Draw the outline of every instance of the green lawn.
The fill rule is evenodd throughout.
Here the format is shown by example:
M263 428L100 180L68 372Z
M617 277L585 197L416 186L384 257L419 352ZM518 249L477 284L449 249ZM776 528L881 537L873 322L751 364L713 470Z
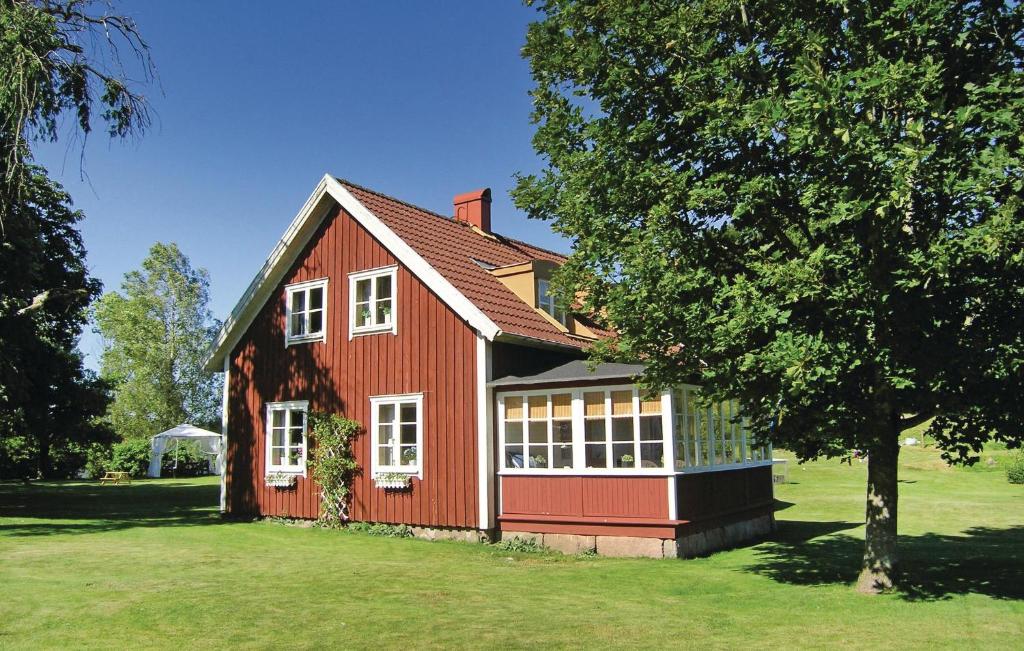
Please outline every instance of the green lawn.
M507 554L488 546L380 538L271 523L226 523L218 520L216 480L154 480L118 488L81 482L33 484L0 483L0 648L250 647L669 647L933 647L1020 648L1024 642L1024 487L1009 485L999 468L947 470L932 450L910 449L903 453L900 541L909 577L905 593L875 597L856 594L850 586L858 570L865 466L824 462L790 468L790 484L777 487L779 532L773 541L694 560L581 559L542 554Z

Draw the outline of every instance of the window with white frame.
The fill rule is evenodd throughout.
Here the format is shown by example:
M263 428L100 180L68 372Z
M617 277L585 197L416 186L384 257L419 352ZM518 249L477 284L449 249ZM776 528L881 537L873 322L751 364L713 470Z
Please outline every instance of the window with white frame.
M751 439L744 424L737 401L727 401L708 405L700 401L698 389L691 387L683 387L673 391L675 441L676 449L676 469L683 470L689 468L723 468L740 464L760 462L770 459L770 447L759 445Z
M562 324L566 324L567 319L565 311L559 307L552 292L550 281L546 279L541 278L537 280L537 295L538 307L546 312Z
M325 339L327 316L327 279L320 279L286 286L286 344Z
M506 399L504 415L504 456L506 468L572 468L574 459L572 412L572 393L556 393L546 395L512 396Z
M423 424L422 393L396 396L380 396L371 398L372 422L371 426L373 451L372 464L372 473L399 472L417 475L422 478Z
M289 402L268 403L266 409L266 472L285 472L304 473L306 468L307 422L308 401L293 401Z
M397 303L397 267L393 266L350 274L350 336L354 335L385 332L397 333L396 307Z
M568 391L533 392L501 396L500 401L503 469L528 469L569 470L576 469L666 469L666 426L663 422L662 397L641 398L634 388L612 389L595 389Z

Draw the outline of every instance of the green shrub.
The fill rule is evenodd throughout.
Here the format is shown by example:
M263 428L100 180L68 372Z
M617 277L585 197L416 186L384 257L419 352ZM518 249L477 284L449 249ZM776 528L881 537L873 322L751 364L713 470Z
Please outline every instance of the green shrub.
M145 439L130 439L114 444L112 448L111 460L107 470L121 472L127 472L132 478L145 477L149 467L151 450L149 441Z
M1007 469L1007 477L1009 482L1015 484L1024 484L1024 451L1020 451L1015 455L1012 458Z
M161 477L189 477L204 476L210 474L208 456L204 454L197 443L190 441L178 441L172 443L164 452L161 465Z
M90 478L97 479L103 476L107 471L111 469L112 455L112 446L96 444L89 447L86 453L84 466L84 470Z
M545 547L534 539L526 539L515 536L511 538L501 540L494 545L497 549L508 552L532 553L537 552L546 551Z
M396 525L384 523L351 522L347 524L348 531L363 533L370 535L397 538L407 538L414 536L412 528L407 525L401 524Z

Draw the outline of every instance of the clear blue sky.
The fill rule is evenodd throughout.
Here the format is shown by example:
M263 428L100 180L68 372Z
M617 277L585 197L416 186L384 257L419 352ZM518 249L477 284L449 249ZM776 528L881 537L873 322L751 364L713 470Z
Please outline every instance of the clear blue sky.
M152 129L136 142L109 141L100 127L91 135L85 150L85 181L80 180L79 147L65 136L57 145L36 145L36 159L64 184L86 217L82 225L90 270L109 289L118 288L124 273L139 266L152 242L175 241L193 263L210 271L212 311L224 319L323 173L334 174L448 215L454 194L487 185L494 191L493 224L496 231L565 252L569 246L543 222L531 221L514 209L508 195L514 171L537 171L542 163L532 151L528 63L520 55L526 28L537 12L516 2L201 2L177 0L173 2L123 1L118 6L133 18L151 47L161 84L146 88L155 115ZM99 347L96 337L87 333L80 344L94 368Z

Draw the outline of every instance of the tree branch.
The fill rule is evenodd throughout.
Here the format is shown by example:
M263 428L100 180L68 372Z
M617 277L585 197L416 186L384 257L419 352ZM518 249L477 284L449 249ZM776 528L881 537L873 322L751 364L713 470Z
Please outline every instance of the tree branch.
M934 417L936 413L934 409L929 409L918 413L918 414L901 418L898 424L901 432L919 425Z

